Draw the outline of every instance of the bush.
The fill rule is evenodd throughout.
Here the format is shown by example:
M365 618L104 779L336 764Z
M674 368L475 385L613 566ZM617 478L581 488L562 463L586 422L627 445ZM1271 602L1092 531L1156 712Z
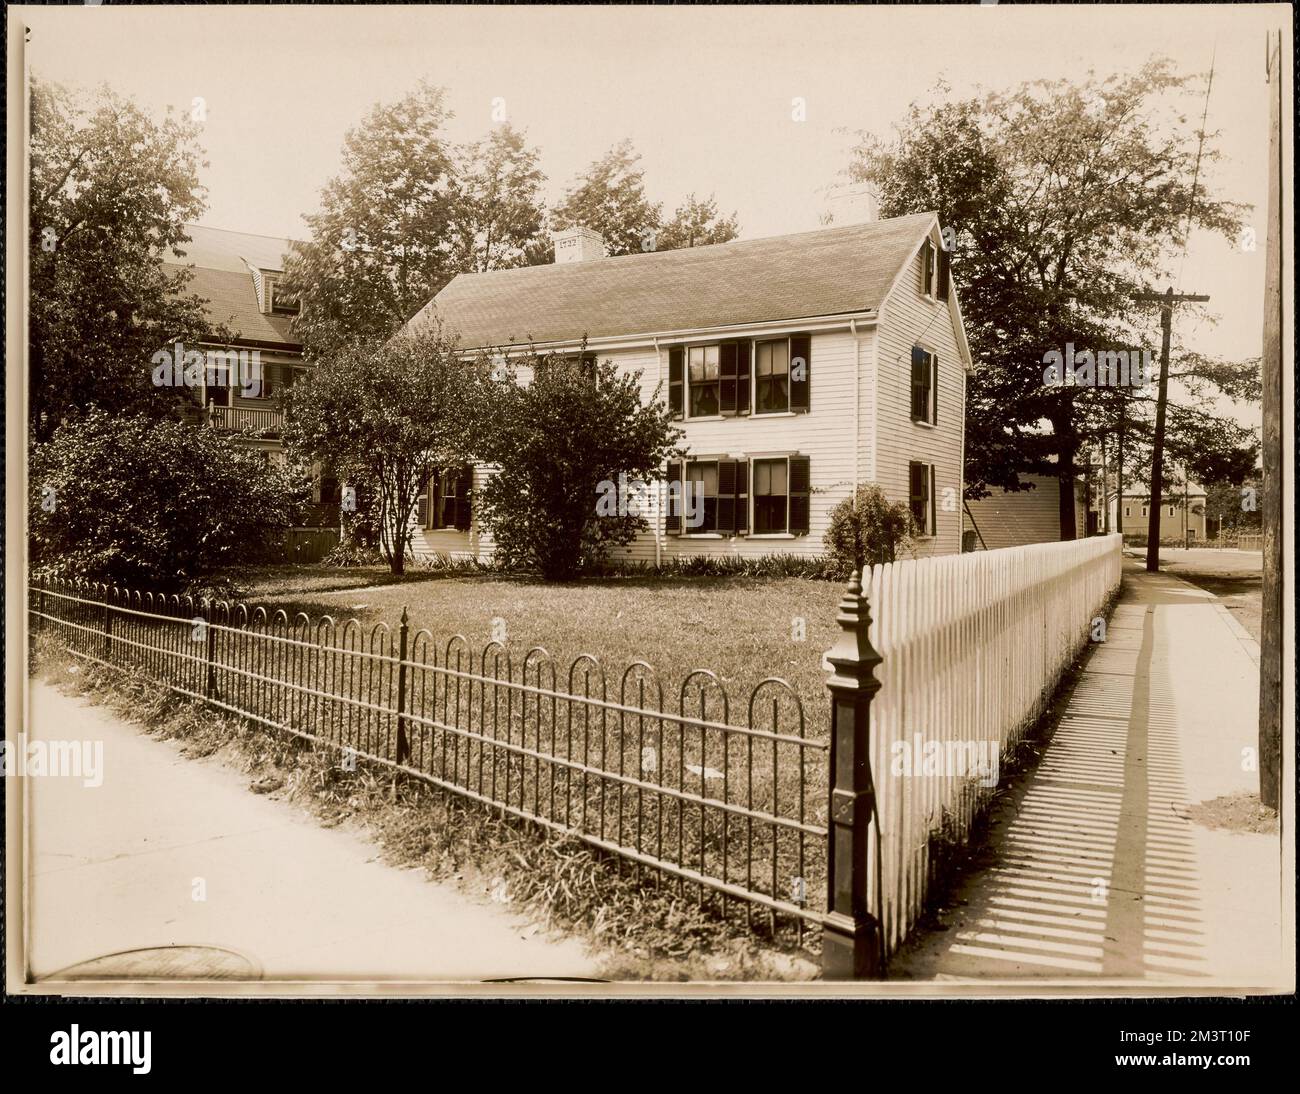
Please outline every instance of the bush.
M49 441L34 448L30 466L29 538L33 576L80 577L134 588L175 589L224 565L260 561L274 552L283 529L292 523L310 488L304 477L267 464L260 454L213 430L147 416L115 417L95 409L87 417L61 425Z
M903 502L891 503L877 483L866 483L858 487L855 498L845 499L833 509L825 541L831 559L845 570L895 561L899 553L910 549L915 526L909 506Z
M641 516L628 513L603 515L597 505L623 474L627 481L657 482L682 433L672 423L666 402L656 397L642 404L639 374L621 374L611 362L592 361L584 352L576 359L551 356L523 361L534 370L531 384L522 387L509 378L498 389L484 446L487 459L499 468L478 493L476 512L495 540L497 560L506 568L539 573L548 580L565 580L602 565L611 547L628 544L647 524Z

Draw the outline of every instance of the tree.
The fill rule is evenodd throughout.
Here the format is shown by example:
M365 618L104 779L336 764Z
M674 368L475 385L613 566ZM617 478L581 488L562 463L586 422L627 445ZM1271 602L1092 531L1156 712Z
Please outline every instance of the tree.
M215 431L145 414L111 415L99 408L59 426L49 441L35 447L30 466L29 539L33 575L84 577L134 588L175 589L224 565L261 562L306 499L310 485L304 478L266 463L260 454Z
M31 90L29 361L30 426L35 441L48 441L62 420L76 418L94 406L116 411L179 414L185 389L152 385L150 355L174 340L197 342L213 334L204 314L204 300L186 291L190 272L162 265L174 247L188 241L183 224L202 213L204 192L198 181L197 125L168 115L160 122L106 88L89 95L34 77Z
M909 546L915 533L915 523L909 506L902 502L890 502L881 487L874 483L863 483L858 486L854 497L843 499L832 511L825 542L828 554L845 571L895 561L898 554Z
M1135 306L1132 295L1159 279L1183 246L1190 224L1232 237L1238 232L1243 205L1214 197L1206 183L1207 168L1220 157L1207 133L1195 195L1192 188L1198 141L1177 109L1180 96L1200 92L1162 60L1153 60L1135 73L1099 79L1041 81L959 102L943 95L930 107L915 104L889 144L864 135L849 168L851 178L876 185L883 217L933 210L952 232L952 266L960 289L975 368L969 382L967 429L967 497L981 497L993 486L1020 490L1022 473L1055 475L1061 483L1060 535L1073 539L1076 455L1115 427L1121 404L1137 418L1133 389L1043 384L1043 355L1072 346L1098 351L1133 347L1150 334L1151 316Z
M610 362L585 361L579 358L531 355L522 363L533 371L532 383L521 387L510 378L498 388L483 452L497 468L480 492L475 511L495 540L497 557L508 567L541 573L547 580L567 580L604 559L610 547L628 544L646 525L641 509L648 501L646 489L658 483L681 435L658 391L648 404L641 403L640 373L622 373Z
M637 253L653 249L651 245L661 225L661 205L648 201L644 188L644 172L638 165L640 158L629 139L614 146L604 157L595 161L571 185L564 198L552 212L553 227L560 229L582 226L600 233L604 237L609 256Z
M655 249L662 251L728 242L738 237L737 217L734 213L728 218L721 217L713 195L701 203L692 193L676 211L671 219L660 228L655 237Z
M455 343L435 321L385 340L357 340L320 357L305 378L291 388L286 399L285 443L298 460L330 464L345 482L351 476L374 486L380 551L394 574L404 573L412 519L419 496L437 468L467 463L473 455L492 384L486 359L462 362Z
M395 332L436 294L455 273L452 224L455 201L455 153L441 131L450 117L444 90L424 82L396 103L375 105L360 125L348 131L344 139L342 172L323 187L320 212L305 217L312 236L285 259L284 286L299 299L301 310L293 325L309 357L361 340L377 341ZM469 251L470 243L462 238L462 250Z
M525 144L525 136L505 123L494 130L488 138L461 146L456 153L449 213L450 265L457 272L483 272L526 265L550 243L542 234L546 215L540 193L545 177L538 166L539 153Z

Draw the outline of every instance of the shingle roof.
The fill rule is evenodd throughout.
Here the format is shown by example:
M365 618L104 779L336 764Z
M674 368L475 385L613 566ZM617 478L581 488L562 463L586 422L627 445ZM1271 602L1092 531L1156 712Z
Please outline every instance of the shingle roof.
M411 322L418 323L435 315L457 332L465 348L618 336L720 327L876 310L935 216L924 214L790 235L678 250L456 276Z
M269 272L280 272L283 268L283 255L295 245L292 240L186 225L191 242L169 256L165 266L194 265L188 291L210 300L207 309L211 321L226 324L236 334L236 340L283 346L294 351L300 348L300 340L292 333L289 317L262 313L250 265Z

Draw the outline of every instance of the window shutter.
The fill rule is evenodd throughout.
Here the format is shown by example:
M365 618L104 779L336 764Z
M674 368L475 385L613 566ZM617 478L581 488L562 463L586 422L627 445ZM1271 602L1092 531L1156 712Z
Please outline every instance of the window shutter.
M920 278L920 292L924 295L931 295L933 291L933 282L935 262L935 250L933 242L928 238L921 249Z
M937 354L932 354L928 356L930 362L929 385L930 415L930 424L937 424L938 375L938 359Z
M741 415L749 414L752 404L751 381L752 369L752 343L748 341L743 341L736 344L737 358L737 412Z
M462 531L469 531L471 523L471 512L470 495L472 484L472 467L464 466L457 473L456 497L454 523L456 529Z
M719 410L722 415L735 415L738 408L737 344L733 343L723 343L719 349L719 369L720 383Z
M748 496L749 474L749 460L740 460L735 462L736 471L735 482L735 531L739 533L747 533L749 529L749 500Z
M927 531L932 535L936 534L937 526L937 494L935 472L935 466L931 463L927 468L926 482L927 500L926 510L927 514Z
M909 503L913 518L917 526L918 534L926 531L925 527L926 505L925 507L926 470L925 465L917 462L909 462Z
M426 484L425 491L417 500L416 511L416 518L418 527L424 529L428 527L429 497L428 494L429 486L430 485Z
M810 410L811 356L810 358L811 340L808 334L791 335L790 342L790 371L789 392L790 409L797 412ZM796 375L801 376L796 381Z
M939 254L938 282L937 295L938 299L947 301L949 295L949 289L951 273L950 252L943 248Z
M718 460L718 489L716 531L723 533L735 532L736 527L736 476L737 466L735 460Z
M810 527L810 458L801 456L792 456L789 460L788 491L789 531L794 534L808 534Z
M684 468L683 461L673 460L668 463L668 482L670 489L666 498L666 509L664 525L666 534L680 534L682 530L681 495ZM678 491L671 491L671 485L677 483Z
M684 397L684 349L680 347L674 347L669 350L669 383L668 387L670 412L675 417L679 418L683 417Z
M926 374L928 370L927 354L920 346L913 346L911 353L911 417L913 421L924 421L927 417L927 412L925 394Z

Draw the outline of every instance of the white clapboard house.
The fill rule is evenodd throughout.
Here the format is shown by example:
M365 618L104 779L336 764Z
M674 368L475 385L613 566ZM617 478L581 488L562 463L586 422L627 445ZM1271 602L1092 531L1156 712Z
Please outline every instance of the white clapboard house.
M640 374L644 399L666 398L685 430L686 459L664 470L667 477L689 481L704 498L704 522L693 528L658 509L647 531L615 555L649 562L691 555L820 554L831 511L858 483L876 482L894 499L909 502L922 533L917 554L954 554L961 548L965 379L971 358L935 215L921 214L788 235L663 252L607 257L601 236L585 228L557 234L554 264L457 276L411 321L418 325L434 315L459 338L461 348L578 352L585 335L588 353ZM490 468L467 467L442 470L421 500L412 539L415 554L487 557L492 541L474 518L470 498Z

